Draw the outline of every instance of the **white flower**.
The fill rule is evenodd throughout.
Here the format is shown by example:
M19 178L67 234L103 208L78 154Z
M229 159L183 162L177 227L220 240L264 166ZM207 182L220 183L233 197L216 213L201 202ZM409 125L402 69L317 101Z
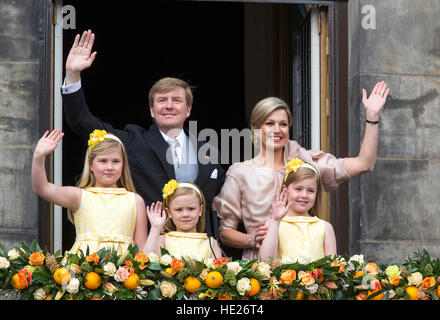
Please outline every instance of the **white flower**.
M4 257L0 257L0 269L3 269L1 268L5 269L9 268L10 264L8 260L9 259L7 259Z
M235 276L241 269L242 271L242 267L239 264L238 262L229 262L231 263L227 263L227 266L226 264L228 271L229 271L233 273Z
M159 263L159 257L153 252L149 252L151 253L147 254L149 260L154 263Z
M281 263L282 264L291 264L295 262L296 261L289 256L282 256Z
M349 262L350 262L354 261L359 263L361 265L365 264L364 263L364 256L362 255L352 255L354 256L350 257Z
M296 259L295 263L296 262L300 264L308 264L313 261L312 260L310 256L302 255L301 255Z
M240 295L244 296L246 292L247 290L248 292L251 288L251 284L249 279L247 278L240 278L242 279L238 280L236 287Z
M76 278L72 278L68 284L65 289L70 293L73 294L77 293L79 291L80 281Z
M214 259L212 258L207 258L204 260L204 264L208 267L210 267L215 268L214 263L213 265Z
M304 287L312 294L316 293L318 289L318 285L316 282L315 284L308 286Z
M169 255L167 254L160 257L160 263L163 265L167 266L171 264L173 258Z
M271 271L270 265L264 262L259 262L261 263L258 263L257 269L261 274L264 280L265 279L269 279L271 275L272 272Z
M18 251L15 248L8 251L8 256L9 260L12 260L10 261L17 259L20 255Z
M35 300L44 300L46 297L46 293L43 288L40 288L36 290L33 294Z
M408 275L408 285L411 286L413 285L418 286L422 283L423 279L423 275L419 272L414 272L416 273L412 273L409 277Z
M115 275L116 271L116 266L111 262L109 262L105 264L103 268L104 272L104 274L111 276Z
M160 289L163 297L167 298L171 298L172 297L176 294L177 290L177 288L175 284L171 282L163 281L160 286Z
M63 266L65 266L68 260L67 257L64 257L61 262L60 264Z

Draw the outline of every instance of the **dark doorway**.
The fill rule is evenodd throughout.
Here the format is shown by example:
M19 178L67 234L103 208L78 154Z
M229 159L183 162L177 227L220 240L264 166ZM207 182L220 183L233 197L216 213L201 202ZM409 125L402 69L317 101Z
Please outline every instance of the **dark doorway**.
M241 130L249 127L248 120L250 109L258 100L270 95L281 96L291 105L291 35L303 18L297 5L228 3L224 2L159 1L96 2L73 0L65 0L63 5L73 5L76 11L76 30L64 30L63 37L64 63L76 34L91 29L96 35L94 48L98 53L93 65L81 74L82 84L90 110L94 115L118 128L122 128L130 122L147 128L151 123L147 98L149 88L159 79L166 76L182 78L195 87L193 108L189 120L197 120L197 129L211 128L219 132L224 128ZM64 121L63 176L63 185L74 185L82 170L87 143L79 139ZM246 40L260 22L270 26L270 34L265 35L271 42L267 44L268 55L250 59L254 47L264 47L265 43L260 41L257 46ZM75 237L74 226L64 217L63 222L63 251L71 248ZM251 74L265 63L271 77L254 78ZM268 10L267 21L251 19ZM262 38L257 33L255 38ZM223 167L228 168L230 162Z

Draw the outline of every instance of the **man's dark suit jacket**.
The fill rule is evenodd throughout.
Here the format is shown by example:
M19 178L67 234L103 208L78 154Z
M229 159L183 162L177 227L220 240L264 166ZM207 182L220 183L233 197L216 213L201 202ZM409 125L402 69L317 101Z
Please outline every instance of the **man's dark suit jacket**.
M169 180L175 178L173 165L166 160L166 151L169 146L161 134L156 124L152 124L148 130L133 124L127 124L123 130L113 128L113 126L93 116L88 108L82 88L78 91L70 94L62 94L64 114L69 127L85 141L89 140L89 134L95 129L105 130L117 136L123 142L127 152L132 178L137 191L148 205L156 201L162 201L162 188ZM207 203L206 218L208 234L212 235L216 226L217 217L210 215L211 206L214 196L218 194L225 180L225 172L220 164L201 164L198 158L198 175L194 183L198 185L205 197ZM217 179L211 178L211 174L217 169ZM197 141L197 152L204 142ZM215 219L213 223L210 219Z

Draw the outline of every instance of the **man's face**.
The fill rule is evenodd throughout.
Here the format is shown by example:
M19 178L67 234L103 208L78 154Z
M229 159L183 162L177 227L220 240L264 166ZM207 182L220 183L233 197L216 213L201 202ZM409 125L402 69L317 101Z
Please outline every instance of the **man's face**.
M150 108L151 117L154 118L155 122L160 130L166 133L171 129L183 128L184 120L189 117L191 109L191 105L187 105L185 91L183 87L177 87L171 91L164 93L158 93L154 94L153 104Z

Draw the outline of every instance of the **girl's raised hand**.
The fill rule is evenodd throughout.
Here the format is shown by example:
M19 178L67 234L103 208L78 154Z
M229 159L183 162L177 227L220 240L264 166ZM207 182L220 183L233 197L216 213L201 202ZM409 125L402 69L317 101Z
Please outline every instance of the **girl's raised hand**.
M162 203L159 201L155 203L153 202L151 205L146 207L147 215L151 225L151 227L162 228L165 222L167 217L165 212L162 208Z
M284 186L282 190L283 191L277 190L277 191L274 197L272 205L272 218L276 220L281 220L287 213L290 207L291 203L287 203L287 190Z
M56 129L50 132L46 131L42 137L38 142L35 148L34 153L35 155L44 156L48 155L49 154L54 151L58 144L61 140L64 135L65 134L61 132L61 129Z

